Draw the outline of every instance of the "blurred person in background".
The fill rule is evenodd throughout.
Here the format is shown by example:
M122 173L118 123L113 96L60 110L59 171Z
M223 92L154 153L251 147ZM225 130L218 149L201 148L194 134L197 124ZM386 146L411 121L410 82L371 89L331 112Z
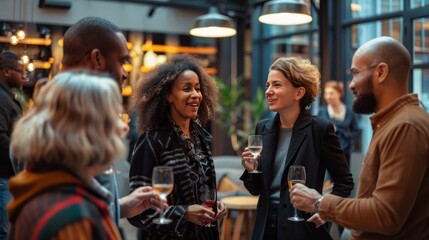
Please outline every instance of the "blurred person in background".
M11 196L8 190L8 179L15 175L18 170L18 164L12 161L9 155L11 136L15 122L22 116L22 110L20 104L12 90L12 88L20 88L27 80L25 68L18 55L9 51L7 51L0 54L0 240L7 239L8 233L8 225L6 209L7 203L11 200Z
M332 81L327 81L324 85L324 89L323 96L328 106L321 107L319 110L318 116L322 117L330 121L334 124L335 133L339 137L340 143L346 157L347 163L350 168L350 163L351 153L353 146L353 140L356 135L359 131L357 124L357 120L354 112L342 102L344 95L344 83L337 81L330 80Z
M145 239L219 239L219 232L217 221L226 215L226 209L220 201L215 202L212 210L204 206L204 188L216 188L216 177L210 145L212 137L202 126L213 117L217 105L218 93L215 82L200 65L194 57L187 55L176 55L172 60L158 67L150 74L140 81L136 94L137 125L141 135L137 141L133 153L130 174L130 190L134 191L142 186L151 186L152 171L155 166L172 166L174 173L174 187L172 193L167 196L169 208L165 210L167 218L173 219L171 223L164 225L157 225L152 221L160 215L152 210L148 210L139 215L129 219L131 224L142 229ZM215 227L204 227L208 223L213 223Z

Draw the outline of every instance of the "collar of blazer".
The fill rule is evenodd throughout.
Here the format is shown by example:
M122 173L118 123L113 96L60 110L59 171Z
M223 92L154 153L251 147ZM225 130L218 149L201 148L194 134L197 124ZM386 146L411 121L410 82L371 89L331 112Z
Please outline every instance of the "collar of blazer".
M312 121L312 117L311 113L305 110L303 110L298 117L293 128L293 131L299 130L304 128L308 126L311 122ZM280 125L279 120L280 122L280 118L278 112L274 117L266 122L263 126L261 134L265 134L270 133L274 131L277 131Z

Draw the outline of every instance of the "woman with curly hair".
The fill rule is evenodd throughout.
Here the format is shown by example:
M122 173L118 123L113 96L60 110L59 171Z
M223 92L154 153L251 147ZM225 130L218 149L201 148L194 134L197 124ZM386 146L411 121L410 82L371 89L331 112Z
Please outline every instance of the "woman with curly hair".
M266 90L265 94L270 110L277 113L273 119L263 119L257 124L255 132L263 138L263 149L258 158L254 159L247 147L242 155L242 164L245 169L241 179L251 194L259 196L256 218L259 224L255 224L252 235L252 239L331 239L329 232L329 227L317 214L313 214L300 212L300 217L305 217L304 221L293 222L287 219L295 214L289 198L287 179L288 170L291 165L301 165L305 167L306 173L306 180L305 184L322 192L325 172L327 170L331 173L334 183L332 193L341 196L348 197L354 187L353 180L332 124L321 118L313 116L306 111L319 93L319 84L320 74L316 66L312 65L309 60L295 57L281 57L271 65L266 84ZM261 161L258 165L263 174L249 173L254 169L254 160Z
M148 210L137 216L129 219L130 223L142 229L144 235L149 239L219 239L217 220L226 215L226 208L218 201L213 210L205 208L203 204L204 188L216 188L216 180L212 156L210 148L211 136L202 126L213 116L217 106L218 92L215 82L205 71L194 57L187 55L177 55L171 61L160 66L151 74L141 81L136 94L137 125L141 135L135 145L132 160L130 172L130 190L132 191L138 187L151 185L152 171L155 166L172 166L174 173L174 186L173 191L168 197L169 208L164 211L167 218L172 219L172 224L158 225L152 222L160 214L152 210ZM206 227L205 225L210 222L214 223L216 227Z

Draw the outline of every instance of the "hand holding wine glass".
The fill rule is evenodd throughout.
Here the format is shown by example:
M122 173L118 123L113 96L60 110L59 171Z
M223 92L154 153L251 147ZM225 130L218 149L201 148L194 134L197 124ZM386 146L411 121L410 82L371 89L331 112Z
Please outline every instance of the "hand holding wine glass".
M212 210L216 202L216 196L217 192L216 188L214 188L206 187L204 193L203 197L204 203L203 202L204 207L209 209ZM214 227L217 225L211 224L213 223L209 223L204 225L206 227Z
M158 166L153 169L152 182L152 186L155 192L160 196L161 200L166 200L166 197L172 192L174 184L174 179L173 168L168 166ZM157 224L167 224L172 222L172 220L167 218L165 218L165 213L163 209L162 208L160 218L154 219L153 222ZM161 205L162 207L162 203L161 201Z
M248 140L248 148L251 153L252 153L254 160L254 170L248 173L261 173L261 171L257 170L258 166L258 162L259 163L257 158L258 156L261 152L263 148L262 137L262 135L249 135Z
M305 167L303 166L297 165L293 165L289 167L288 176L288 184L289 188L298 183L305 184L306 180L306 176ZM289 217L288 220L293 221L302 221L305 219L298 216L298 213L296 208L294 208L294 215L293 217Z

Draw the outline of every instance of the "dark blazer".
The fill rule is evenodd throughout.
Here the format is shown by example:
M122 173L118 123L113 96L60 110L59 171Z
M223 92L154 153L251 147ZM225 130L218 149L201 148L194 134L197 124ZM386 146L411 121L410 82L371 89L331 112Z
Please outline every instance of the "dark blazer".
M331 239L328 224L315 229L315 224L304 221L300 222L291 222L287 218L293 215L294 209L290 202L289 193L287 183L287 173L290 165L303 165L306 169L306 186L315 189L321 194L326 170L328 170L333 177L334 185L331 193L340 196L345 197L349 196L354 186L353 179L346 162L337 137L334 132L333 125L326 120L315 116L311 116L308 112L303 111L299 116L293 128L291 141L287 155L285 171L282 176L281 185L279 214L278 221L278 230L277 235L278 239L300 239L304 240L315 239ZM278 139L278 134L280 126L279 116L278 114L272 119L265 119L260 121L256 128L256 134L263 135L263 149L261 153L260 164L263 174L249 174L246 169L240 179L252 195L260 195L257 207L256 220L253 230L252 239L262 239L268 215L269 207L269 191L273 175L273 164L276 152ZM312 215L308 213L300 212L300 215L307 219Z

